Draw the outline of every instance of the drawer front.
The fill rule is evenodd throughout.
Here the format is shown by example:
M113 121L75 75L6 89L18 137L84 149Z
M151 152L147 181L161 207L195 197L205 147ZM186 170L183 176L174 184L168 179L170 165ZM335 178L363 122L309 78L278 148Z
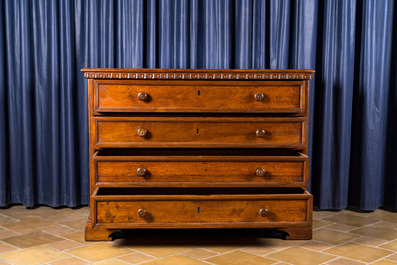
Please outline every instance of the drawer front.
M262 147L283 148L303 148L305 144L303 134L304 118L151 118L96 118L96 147L100 148L107 147L223 147L253 147L257 148Z
M291 186L306 187L308 175L308 157L304 155L296 157L205 157L201 156L179 157L94 157L97 175L96 184L103 185L158 186L249 186Z
M311 218L311 197L300 195L282 195L276 196L268 195L266 199L256 198L253 194L250 199L245 198L239 199L238 196L228 195L224 195L222 199L209 199L210 196L203 196L203 199L172 199L146 200L142 198L139 200L129 199L125 198L121 200L115 198L111 200L101 199L95 199L97 212L96 217L97 223L106 224L124 224L132 227L136 225L141 227L165 224L178 226L208 223L211 224L235 225L250 222L252 226L259 225L265 227L293 224L297 226L305 226L309 225Z
M95 80L94 105L96 113L107 112L207 112L246 113L304 113L305 109L305 89L303 81L223 81L161 81L105 80Z

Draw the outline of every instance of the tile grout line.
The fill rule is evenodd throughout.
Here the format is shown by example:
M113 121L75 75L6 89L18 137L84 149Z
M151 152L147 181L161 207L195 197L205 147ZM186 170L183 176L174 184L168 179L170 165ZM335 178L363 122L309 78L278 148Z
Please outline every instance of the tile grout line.
M320 252L323 252L329 254L331 253L324 252L327 250L331 249L331 248L343 245L343 244L352 243L368 247L377 248L375 247L366 245L358 243L351 242L358 239L363 237L365 236L360 235L358 238L352 239L338 244L332 247L325 249ZM337 255L340 258L344 258L352 261L365 263L366 264L370 264L366 262L365 261L353 259L348 257ZM374 262L376 261L373 261L370 263ZM330 254L332 255L334 255L334 254ZM391 255L386 255L389 256Z
M0 228L4 228L2 229L15 233L19 235L24 235L18 232L2 226L0 226ZM7 238L3 238L1 239L0 240L1 241L4 239L5 239Z

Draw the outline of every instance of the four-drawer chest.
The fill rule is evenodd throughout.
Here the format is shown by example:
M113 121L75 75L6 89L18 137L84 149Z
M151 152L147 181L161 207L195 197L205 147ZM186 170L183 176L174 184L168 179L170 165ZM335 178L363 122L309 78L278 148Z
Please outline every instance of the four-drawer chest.
M312 195L307 191L309 172L309 159L307 155L308 132L309 80L313 78L314 70L193 70L171 69L81 69L88 80L89 148L90 178L90 216L86 226L85 240L110 240L109 234L124 229L211 228L272 228L287 232L287 239L312 239Z

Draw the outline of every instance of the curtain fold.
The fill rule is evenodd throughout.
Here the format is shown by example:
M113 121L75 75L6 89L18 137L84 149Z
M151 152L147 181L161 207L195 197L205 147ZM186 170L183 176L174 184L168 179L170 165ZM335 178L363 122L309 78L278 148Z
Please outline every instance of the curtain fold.
M309 188L314 196L316 205L324 209L342 209L351 205L366 210L374 210L381 206L397 208L397 121L397 51L397 7L393 0L338 1L298 0L93 0L37 0L5 0L0 2L0 206L17 203L30 207L38 204L75 206L89 203L87 99L86 81L79 69L87 67L104 68L281 69L291 68L316 70L315 79L310 81L309 152L311 159L311 183Z
M352 119L353 89L354 82L355 30L355 20L356 5L355 1L331 1L323 1L324 19L318 25L321 32L318 36L321 40L318 46L319 60L316 69L316 77L318 90L316 92L315 99L321 101L321 105L315 103L314 138L315 144L312 159L312 190L316 190L322 196L316 196L315 201L324 208L337 209L342 209L348 206L349 171L350 167L350 145L352 133L351 127ZM320 174L321 178L315 177Z

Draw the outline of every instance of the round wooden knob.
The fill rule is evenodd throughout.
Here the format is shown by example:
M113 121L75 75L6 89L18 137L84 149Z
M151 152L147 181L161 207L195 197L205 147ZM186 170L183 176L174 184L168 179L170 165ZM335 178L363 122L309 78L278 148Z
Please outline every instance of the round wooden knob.
M264 129L258 129L256 132L256 136L260 138L263 138L264 137L266 133Z
M141 93L138 93L138 99L141 101L147 101L148 97L149 96L145 93L143 92L139 92Z
M145 168L138 168L137 170L137 174L138 176L142 176L146 175L147 172Z
M264 94L258 93L260 94L255 94L254 96L256 101L262 101L264 98Z
M143 137L147 135L147 130L143 129L138 129L138 135L141 137Z
M269 216L268 215L268 210L265 208L263 208L259 210L259 215L263 217Z
M137 213L138 213L138 215L140 218L144 218L146 214L147 210L146 212L146 209L139 209Z
M263 177L265 174L265 170L261 168L258 168L256 171L256 175L259 177Z

